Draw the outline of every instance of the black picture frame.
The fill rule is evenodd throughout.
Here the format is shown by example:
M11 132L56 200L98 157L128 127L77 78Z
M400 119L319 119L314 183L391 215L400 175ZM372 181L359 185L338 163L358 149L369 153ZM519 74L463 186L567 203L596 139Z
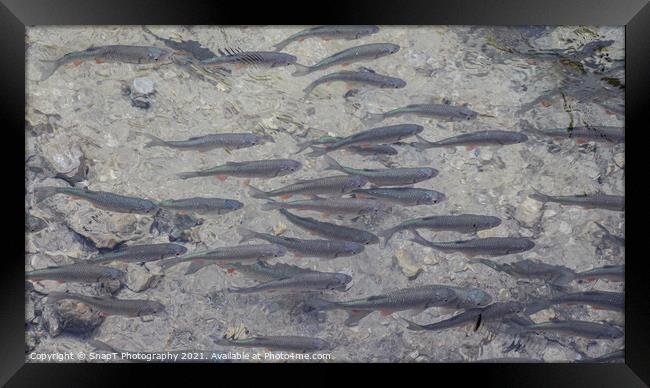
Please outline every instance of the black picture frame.
M24 321L24 268L20 243L25 237L20 223L24 221L24 191L17 188L24 186L25 62L25 25L147 25L318 24L518 25L610 25L625 26L626 46L626 129L631 128L635 136L648 128L640 123L649 101L648 81L650 70L650 6L646 0L607 1L603 0L552 0L536 2L532 0L458 1L433 2L406 0L380 3L369 1L319 3L312 6L298 2L293 4L268 2L235 4L187 0L175 3L159 1L0 0L0 89L4 143L3 156L3 175L12 181L5 184L3 205L6 229L2 246L6 253L2 263L0 287L1 308L0 341L1 345L0 382L9 386L108 385L127 383L135 368L119 365L25 364ZM647 332L650 320L650 283L644 266L645 256L630 254L626 264L625 364L439 364L405 365L410 374L414 369L439 382L448 377L456 384L471 381L485 385L510 386L613 386L630 387L650 384L650 337ZM298 365L312 374L327 377L322 368L339 368L363 376L405 373L396 365L383 365L379 368L368 365L320 365ZM642 140L630 142L628 137L626 156L633 160L633 174L644 169L634 154L634 148L641 147ZM147 365L149 378L164 378L178 367ZM638 236L648 229L628 227L628 244L635 245ZM287 366L256 365L262 375L280 369L279 378ZM642 201L634 201L634 191L628 191L626 186L627 208ZM634 219L645 216L626 212L626 222L635 225ZM242 365L218 366L238 369L229 371L234 377L241 373ZM224 374L213 374L214 379L222 378Z

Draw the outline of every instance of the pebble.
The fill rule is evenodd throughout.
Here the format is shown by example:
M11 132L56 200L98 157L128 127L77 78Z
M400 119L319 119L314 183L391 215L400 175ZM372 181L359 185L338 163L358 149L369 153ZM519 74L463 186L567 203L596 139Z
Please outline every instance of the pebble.
M529 227L533 226L539 219L541 215L541 211L543 207L543 203L528 197L520 204L515 213L515 218L521 222L525 225Z
M150 94L154 92L154 81L148 78L140 77L142 78L135 78L133 82L133 90L139 94L146 95Z
M394 254L394 259L401 270L403 274L407 276L409 280L413 280L417 278L421 273L423 269L417 265L417 264L410 253L403 249L397 249Z

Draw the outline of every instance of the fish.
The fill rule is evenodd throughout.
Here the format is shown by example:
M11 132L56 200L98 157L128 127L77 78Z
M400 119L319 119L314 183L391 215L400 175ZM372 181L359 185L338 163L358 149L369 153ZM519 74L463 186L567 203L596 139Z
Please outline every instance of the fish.
M428 229L435 231L453 231L463 233L474 233L480 230L490 229L499 226L502 222L500 218L492 216L477 215L471 214L461 214L459 215L452 215L430 216L412 219L406 221L396 226L380 232L379 235L385 238L384 246L386 245L393 235L398 232L404 230Z
M94 60L98 63L109 62L117 62L139 64L164 63L169 61L172 55L172 51L164 48L149 46L111 45L106 46L92 47L82 51L71 52L54 61L42 61L49 65L42 72L41 82L47 79L61 66L71 62L78 64L87 60Z
M406 82L402 79L376 73L373 71L362 69L364 70L352 71L341 71L328 74L317 79L311 83L303 90L306 96L310 94L317 86L327 83L339 81L345 82L347 86L355 85L372 86L384 89L398 89L406 87Z
M614 235L611 233L602 225L600 223L594 222L604 233L604 239L606 239L615 243L616 244L624 247L625 245L625 238Z
M402 318L408 325L408 330L421 331L423 330L434 331L442 330L475 322L480 319L480 322L498 320L505 316L522 312L525 308L524 304L517 302L497 302L484 307L468 309L448 319L425 325L421 325L411 321Z
M47 223L42 219L38 217L31 215L26 212L25 215L25 232L35 233L47 227Z
M355 62L374 59L395 53L400 50L400 46L392 43L373 43L353 47L343 50L324 59L311 66L306 66L298 63L294 63L295 70L292 75L297 76L301 76L309 74L315 71L322 70L340 64L344 66Z
M265 348L271 350L282 350L298 352L318 351L329 350L333 349L333 345L326 341L318 338L299 336L258 336L244 339L213 338L216 344L224 346L230 346L254 348Z
M443 202L446 198L445 194L437 191L427 189L407 187L393 187L389 188L377 187L379 188L361 189L356 189L351 192L356 198L365 198L367 197L379 199L405 206L426 205L424 204L433 205Z
M357 255L364 251L364 245L355 242L340 240L326 240L316 239L308 240L279 236L275 236L271 234L256 232L239 226L238 231L241 237L240 243L254 239L262 239L274 244L280 245L291 251L297 256L324 258L330 259Z
M601 126L578 126L580 127L566 128L536 129L530 128L524 129L527 131L544 136L550 137L575 139L580 143L590 141L614 143L623 143L625 140L625 127Z
M429 141L416 134L416 138L420 141L412 144L417 148L421 150L432 148L466 146L469 151L478 146L507 145L522 143L527 141L528 137L524 134L519 132L498 130L487 130L463 134L434 142Z
M588 280L599 279L606 279L612 281L624 281L625 275L625 265L606 265L606 266L595 268L585 271L576 273L575 276L576 279L584 279Z
M625 196L610 195L598 193L591 195L586 194L580 195L558 196L554 196L543 194L535 189L535 193L529 195L529 198L545 203L550 202L558 203L562 205L577 206L589 209L596 208L617 211L624 211L625 205Z
M238 288L234 287L228 288L228 292L235 293L244 294L260 292L269 292L281 290L284 291L316 291L321 290L346 291L346 287L353 277L343 273L317 272L312 273L304 273L295 275L291 277L281 279L273 280L251 287Z
M549 299L539 299L532 302L526 307L526 314L531 315L537 312L559 304L568 304L589 305L595 308L599 309L617 311L623 311L625 299L624 293L600 291L585 291L587 292L564 293L553 297Z
M460 120L468 120L475 119L479 114L465 106L456 106L448 104L411 104L406 106L388 111L383 113L369 113L363 118L364 123L371 125L382 121L387 118L394 117L400 117L406 115L413 115L423 117L431 117Z
M228 176L250 178L270 178L284 176L298 171L302 168L302 164L298 161L287 159L272 159L268 160L251 161L235 162L227 162L226 164L199 171L183 172L176 175L181 179L188 179L198 177L215 176L224 182Z
M111 297L102 297L88 296L74 293L60 292L52 292L48 294L47 303L55 303L61 300L74 300L85 304L91 307L103 316L114 315L118 315L130 317L135 317L159 314L165 312L165 306L160 302L153 300L129 299L118 299Z
M277 263L272 265L258 259L254 264L244 264L235 262L221 265L228 270L229 273L238 272L261 282L267 282L271 280L276 280L288 278L301 274L317 272L312 270L285 263Z
M210 198L192 197L193 198L179 199L165 200L157 202L158 206L165 209L179 211L189 211L198 213L215 214L223 215L240 209L244 207L243 203L233 199Z
M423 131L424 127L416 124L398 124L394 125L374 128L359 132L353 135L349 136L323 147L310 146L313 151L306 155L311 156L319 156L336 150L353 146L361 146L363 147L375 144L388 144L395 143L401 140L418 134Z
M74 263L76 264L44 268L26 272L25 279L34 281L47 280L53 280L61 282L99 283L114 280L123 281L126 276L125 272L117 269L98 265L82 263Z
M313 27L300 31L288 37L288 38L273 46L276 50L281 50L292 42L299 41L312 37L317 37L325 40L334 39L343 39L350 40L377 33L380 27L371 25L365 26L335 26L327 25Z
M366 245L378 243L379 241L377 236L364 230L336 224L319 221L309 217L301 217L291 213L285 209L280 208L279 212L287 218L291 222L296 225L313 233L323 237L355 242Z
M398 151L393 147L387 144L378 144L376 145L354 146L345 148L345 150L361 155L397 155ZM293 154L297 154L314 145L330 144L345 138L337 136L321 136L321 137L313 140L300 143L297 144L298 150Z
M389 292L385 294L377 295L364 298L346 301L331 301L320 299L313 299L310 303L315 309L322 310L343 309L348 311L348 319L343 323L347 326L356 326L365 317L371 313L378 310L385 316L390 315L397 311L412 310L419 312L432 307L468 308L487 305L492 302L492 297L487 293L479 289L440 285L422 285Z
M273 68L286 66L296 63L297 59L294 55L281 52L263 51L218 50L219 56L209 58L199 61L199 64L206 66L213 66L222 67L233 66L237 68L248 65L263 66Z
M192 262L184 274L187 275L192 274L209 265L243 261L248 261L281 257L285 255L287 250L278 244L256 244L252 245L245 245L221 247L202 251L193 252L177 257L167 259L160 262L160 266L164 271L178 264L190 261Z
M519 237L494 237L480 238L469 240L463 240L443 242L437 242L425 240L416 230L412 230L415 237L410 241L438 250L445 252L461 252L467 256L472 256L482 254L493 256L502 256L527 251L531 249L535 246L534 242L527 238Z
M389 210L389 206L383 202L372 199L344 198L321 198L319 197L315 199L291 201L292 202L269 201L261 206L262 210L288 209L307 210L321 212L325 215L334 214L349 214L354 215L375 214Z
M326 170L337 170L346 173L365 177L371 183L377 186L395 186L415 184L432 178L438 175L438 170L428 167L404 168L382 169L358 169L349 167L345 167L341 165L328 155L324 155L324 159L327 164Z
M367 183L368 179L365 177L357 175L339 175L307 180L300 180L294 183L284 187L267 192L265 192L255 187L250 186L249 195L254 198L262 199L266 198L279 196L283 199L287 199L296 194L308 195L323 194L343 194L362 187Z
M552 265L528 259L522 260L508 264L508 263L501 264L487 259L479 258L473 261L487 266L497 271L506 273L512 276L520 278L526 278L541 279L556 287L563 288L576 278L576 272L564 266Z
M92 191L86 188L44 186L34 188L34 194L36 202L40 202L49 197L58 194L64 194L71 197L85 200L91 203L96 207L105 210L123 213L152 214L156 213L159 209L154 202L144 199L120 195L103 191Z
M146 262L160 260L172 256L178 256L187 252L187 248L181 245L172 243L161 243L159 244L147 244L127 246L123 246L110 252L98 255L89 259L90 263L109 263L114 261L131 262Z
M142 132L134 132L141 134L151 140L143 147L147 148L154 147L165 147L183 150L194 150L202 152L220 148L228 150L242 149L251 147L269 142L274 143L274 139L268 135L259 135L252 133L223 133L192 137L186 140L164 140L153 135Z
M625 362L625 350L621 349L613 352L607 353L601 356L593 358L587 358L574 361L577 363L602 363L621 362Z
M565 321L550 321L532 324L519 329L519 333L546 333L550 332L581 337L593 339L614 339L622 337L624 334L623 330L611 324L605 324L586 321L569 320Z

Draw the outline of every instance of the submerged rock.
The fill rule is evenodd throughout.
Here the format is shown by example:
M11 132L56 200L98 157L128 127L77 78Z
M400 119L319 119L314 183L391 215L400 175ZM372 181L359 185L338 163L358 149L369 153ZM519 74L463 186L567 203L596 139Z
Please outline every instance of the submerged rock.
M50 335L56 336L64 332L68 332L78 334L86 334L92 331L104 321L104 317L101 316L89 306L80 302L69 300L62 300L55 303L49 303L45 302L43 313L43 317L45 325Z

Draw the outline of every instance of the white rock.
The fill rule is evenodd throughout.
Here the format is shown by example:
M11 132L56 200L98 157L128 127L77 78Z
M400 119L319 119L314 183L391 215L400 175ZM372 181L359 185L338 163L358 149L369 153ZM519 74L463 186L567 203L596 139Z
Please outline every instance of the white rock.
M133 87L134 91L140 94L150 94L154 92L154 83L152 79L142 77L140 78L135 78L133 82Z
M528 197L520 204L515 213L515 218L527 226L533 226L538 220L541 215L541 210L543 206L543 203Z

